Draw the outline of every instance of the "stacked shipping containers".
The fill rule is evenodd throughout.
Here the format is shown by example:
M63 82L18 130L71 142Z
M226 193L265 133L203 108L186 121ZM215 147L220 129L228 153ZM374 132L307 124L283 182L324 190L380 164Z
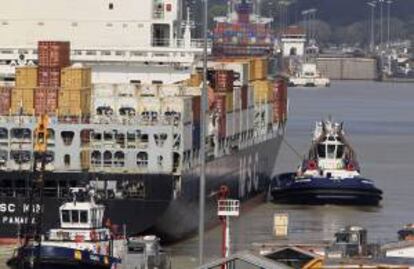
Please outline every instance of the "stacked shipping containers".
M91 78L91 68L81 67L70 67L62 69L61 74L61 89L59 93L59 108L58 112L59 116L89 116L91 112L90 110L91 104L92 85Z
M61 69L70 65L70 46L69 42L43 41L38 42L38 79L37 83L38 88L34 92L34 106L35 114L38 115L45 114L54 115L58 108L58 94L61 81Z
M286 121L287 117L287 81L283 78L279 78L275 81L273 91L273 121L274 123L278 122L282 122Z
M9 113L11 105L11 96L13 87L7 85L3 85L1 86L0 87L0 115L6 115Z
M16 68L15 78L15 87L12 91L11 98L11 114L26 114L30 115L33 114L34 104L34 92L37 86L38 82L38 68L34 66L29 66L25 67L20 67Z

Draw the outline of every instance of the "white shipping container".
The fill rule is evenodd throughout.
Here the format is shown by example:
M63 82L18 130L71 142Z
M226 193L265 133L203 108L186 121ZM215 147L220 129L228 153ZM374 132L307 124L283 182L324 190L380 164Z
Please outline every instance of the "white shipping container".
M140 115L144 112L155 112L159 114L160 112L161 105L160 100L159 98L150 96L146 96L142 97L142 96L138 98L138 104L137 109L138 115Z
M168 97L170 97L182 95L182 86L180 85L160 85L159 92L159 97L163 98Z
M102 98L109 97L113 97L115 96L116 88L116 84L93 84L92 87L92 99Z
M230 112L226 114L226 137L229 137L234 135L233 124L234 126L233 119L233 112Z
M241 131L241 112L239 111L234 111L233 114L233 130L234 134L239 134Z
M181 117L181 122L186 123L191 123L193 122L192 101L192 97L180 96L176 97L167 97L160 100L162 100L161 111L162 115L167 115L172 112L178 113Z
M182 87L182 95L195 96L200 96L201 94L201 88L199 87Z
M189 150L191 150L193 147L193 133L192 135L193 129L193 125L192 123L188 123L184 125L182 131L182 135L183 147L184 151Z
M235 111L237 111L241 110L241 87L234 87L233 92L233 110Z

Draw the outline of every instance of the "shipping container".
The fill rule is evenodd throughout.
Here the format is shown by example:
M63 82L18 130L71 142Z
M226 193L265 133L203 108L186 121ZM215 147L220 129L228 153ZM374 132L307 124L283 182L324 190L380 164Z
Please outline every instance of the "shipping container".
M226 95L226 112L231 112L235 109L234 108L233 91L229 92L227 92Z
M82 88L78 89L66 89L59 91L59 95L58 104L59 102L58 112L59 116L77 116L84 115L82 116L90 115L91 111L90 112L91 104L91 88Z
M91 87L91 79L92 73L91 68L87 67L68 67L61 70L61 87L64 88L71 88L69 89L78 88L84 88Z
M11 105L11 100L12 90L13 88L9 86L0 86L0 115L7 115L10 113Z
M25 115L32 115L34 111L34 89L36 88L15 88L12 90L11 99L11 113L15 115L21 114L21 113Z
M231 70L215 70L214 74L214 78L211 82L211 84L215 91L220 92L226 92L231 91L233 90L234 80L234 72Z
M193 148L199 149L200 147L201 134L201 130L200 123L198 122L194 122L193 125L193 131L192 136L193 144Z
M268 68L268 60L264 58L255 58L250 61L250 79L251 81L258 80L262 80L267 78Z
M50 41L38 41L38 63L40 67L57 68L62 68L66 67L70 65L70 42Z
M23 67L16 67L15 76L15 84L17 88L34 88L37 86L38 82L38 70L36 66L27 66Z
M193 116L192 97L177 96L179 97L167 97L162 99L161 104L161 112L165 120L177 120L183 123L193 123Z
M193 96L192 99L192 105L193 119L193 124L200 123L201 119L201 96Z
M234 87L233 94L233 111L240 111L242 107L242 103L241 88L240 86L236 86L238 87Z
M242 110L246 110L249 104L248 105L248 101L249 87L246 85L245 85L241 87L241 108Z
M58 107L58 88L54 87L40 87L35 89L34 94L34 106L35 114L38 115L46 114L51 115L56 115L56 114Z
M217 124L218 122L217 130L218 128L218 137L223 140L226 136L227 131L226 130L227 121L226 116L227 116L226 107L226 95L217 95L215 99L215 109L218 115Z
M255 104L259 104L271 102L273 98L273 87L271 83L268 82L270 81L264 80L260 80L256 81L250 82L253 87Z
M41 87L59 87L61 83L61 69L58 67L39 67L38 70L38 86Z

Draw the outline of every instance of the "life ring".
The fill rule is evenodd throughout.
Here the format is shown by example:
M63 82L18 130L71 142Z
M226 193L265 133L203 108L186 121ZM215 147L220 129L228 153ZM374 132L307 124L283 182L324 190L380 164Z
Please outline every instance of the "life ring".
M347 170L350 171L354 171L355 169L355 165L353 163L349 163L347 166Z
M98 236L95 230L92 230L90 233L90 240L93 241L97 241L98 237Z
M309 162L308 160L307 167L309 170L315 170L317 169L317 165L315 161L314 160L310 160Z

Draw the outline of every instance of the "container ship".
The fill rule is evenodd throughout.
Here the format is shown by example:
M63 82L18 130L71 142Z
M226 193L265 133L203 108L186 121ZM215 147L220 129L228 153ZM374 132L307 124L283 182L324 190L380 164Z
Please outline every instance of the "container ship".
M98 201L106 206L105 220L121 225L132 235L151 230L164 239L177 240L197 229L200 156L200 109L203 72L199 72L202 56L201 41L192 38L189 12L184 14L181 0L168 0L84 1L80 0L62 1L43 0L29 3L23 0L7 2L8 9L1 10L0 34L9 38L0 40L0 65L3 78L0 95L0 236L3 242L16 238L22 225L33 220L28 218L27 210L39 211L40 205L29 207L29 195L34 177L34 168L40 161L34 148L35 130L40 115L48 115L47 152L44 179L43 199L45 208L42 227L46 230L59 224L58 206L64 202L73 188L89 188L95 191ZM216 210L216 194L222 184L229 187L231 197L246 201L268 190L271 176L274 170L286 123L286 80L278 76L273 51L272 21L258 15L255 1L231 1L227 17L216 18L208 65L208 107L206 127L206 219L214 222Z

